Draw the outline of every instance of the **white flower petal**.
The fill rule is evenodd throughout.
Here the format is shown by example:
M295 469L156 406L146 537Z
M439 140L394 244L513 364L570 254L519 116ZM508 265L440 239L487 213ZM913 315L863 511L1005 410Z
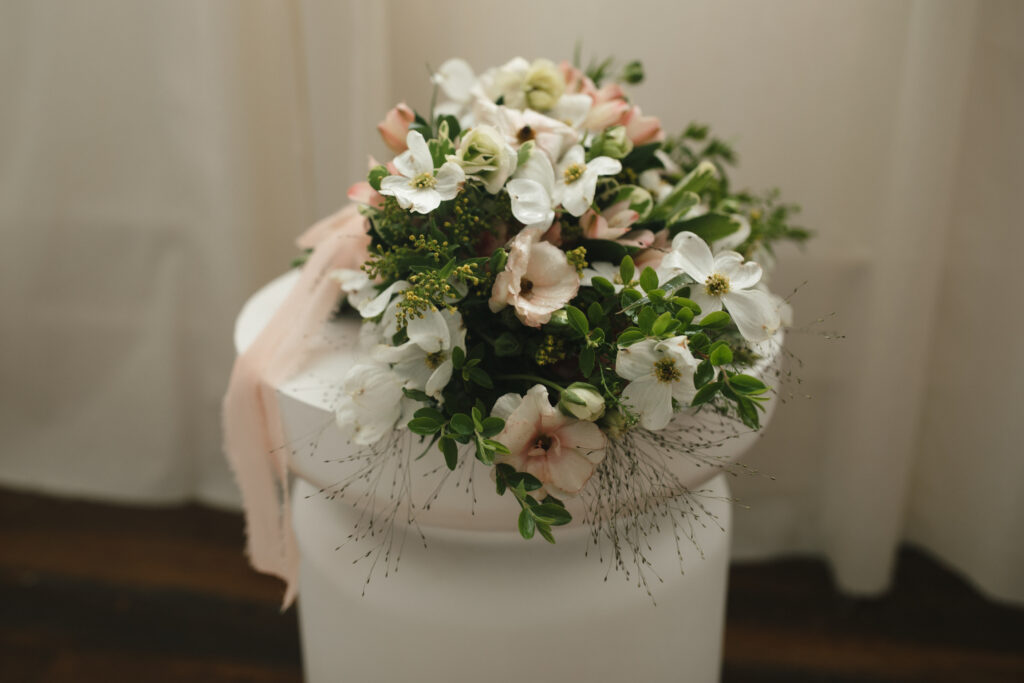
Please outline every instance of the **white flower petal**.
M762 270L760 265L752 261L744 263L741 255L733 251L724 251L715 255L714 271L728 278L731 291L747 289L757 284L762 276Z
M452 375L453 365L450 360L446 360L434 370L430 377L425 384L424 390L429 396L439 397L442 390L446 387L450 380Z
M418 175L417 167L411 150L407 149L392 160L395 167L401 175L401 176L407 184L408 180ZM382 180L382 188L384 183Z
M764 341L774 335L781 325L778 303L766 292L752 289L746 290L731 291L722 296L724 303L743 337L752 342Z
M715 296L707 294L703 283L699 283L691 287L691 293L689 298L699 305L701 309L701 313L696 315L694 319L699 320L704 316L722 309L722 300L720 296Z
M596 176L616 175L622 170L621 161L604 156L599 156L587 163L586 172L590 173Z
M403 198L407 201L414 211L423 214L427 214L433 211L439 206L442 199L440 193L433 189L410 188L404 191L400 194L395 194L401 206Z
M381 314L387 307L392 297L395 293L403 291L409 287L409 283L403 280L400 280L395 282L374 298L356 307L364 318L371 318Z
M648 339L636 343L628 347L619 349L616 358L615 372L621 377L628 380L634 380L644 377L652 376L655 363L659 360L659 356L655 351L656 341Z
M522 402L523 398L521 395L513 393L507 393L498 398L492 407L490 415L506 420Z
M422 134L417 131L409 131L407 138L408 151L411 155L411 160L414 172L408 176L413 179L418 175L424 173L433 173L434 169L434 165L428 145Z
M506 187L511 199L511 207L513 215L518 221L526 225L539 225L546 228L553 222L554 213L551 207L552 200L548 193L541 184L533 180L522 178L515 178L507 183Z
M450 200L456 197L459 191L461 185L465 179L465 173L461 166L453 162L446 162L439 170L436 177L436 185L434 189L442 200Z
M457 58L448 60L441 64L433 79L450 99L460 103L468 101L472 95L472 89L476 84L477 80L472 68L466 61Z
M445 319L445 314L438 311L432 311L428 310L423 313L422 317L412 317L407 326L407 332L410 342L414 343L426 353L434 353L450 347L449 327ZM460 315L457 313L449 313L448 315Z
M713 273L714 261L710 248L702 239L692 232L684 231L675 236L672 242L671 250L661 266L675 268L687 274L699 283L703 283Z
M659 430L668 425L672 415L671 390L670 385L651 378L631 382L624 390L621 397L624 403L634 409L640 416L640 423L644 428L652 430Z
M572 215L578 217L583 215L591 207L596 187L596 179L590 184L585 176L569 184L558 184L561 190L560 203Z

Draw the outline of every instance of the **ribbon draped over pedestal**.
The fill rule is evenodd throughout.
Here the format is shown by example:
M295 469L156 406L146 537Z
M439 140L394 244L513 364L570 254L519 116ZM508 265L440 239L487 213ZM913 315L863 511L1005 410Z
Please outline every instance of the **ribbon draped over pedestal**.
M280 577L286 584L283 608L287 608L296 598L299 561L298 549L290 512L288 450L278 403L277 387L300 369L309 354L309 347L337 304L340 291L338 283L328 276L331 271L341 268L355 269L365 262L370 241L367 220L359 214L356 205L351 205L311 227L297 241L299 247L313 250L288 296L250 346L237 357L223 403L224 449L241 491L246 521L248 554L253 567L260 571Z

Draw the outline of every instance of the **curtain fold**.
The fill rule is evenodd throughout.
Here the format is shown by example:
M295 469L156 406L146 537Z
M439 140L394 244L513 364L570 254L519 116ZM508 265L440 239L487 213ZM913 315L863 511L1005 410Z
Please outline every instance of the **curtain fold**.
M18 0L0 5L0 226L7 245L0 252L0 483L65 494L142 502L202 501L233 505L238 498L220 452L218 406L230 370L232 320L249 292L287 267L298 231L343 204L346 188L365 174L368 154L391 158L373 130L385 110L400 100L425 111L430 97L427 68L459 55L481 69L518 55L569 58L578 37L586 56L644 60L649 82L635 90L636 102L674 131L697 119L734 144L742 160L734 181L758 189L776 186L805 209L801 222L819 233L805 251L783 248L772 288L792 297L797 322L787 339L794 379L780 386L781 408L746 463L766 474L738 477L734 556L744 560L804 552L828 557L839 585L850 593L876 593L887 586L896 545L906 539L934 552L994 597L1024 602L1024 429L1016 415L1024 370L1014 342L1024 329L1014 257L1024 247L1016 198L1023 183L1024 52L1013 31L1024 22L1023 6L1010 0L966 1L630 2L564 0L554 22L548 1L464 2L269 0L62 3Z

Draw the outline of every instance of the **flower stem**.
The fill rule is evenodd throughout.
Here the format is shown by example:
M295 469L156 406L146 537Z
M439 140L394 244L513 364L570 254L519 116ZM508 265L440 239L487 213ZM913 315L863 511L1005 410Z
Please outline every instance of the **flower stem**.
M497 379L508 380L518 380L533 381L539 383L556 390L560 393L566 390L561 386L553 382L537 376L528 374L508 374L506 375L500 375L496 376Z

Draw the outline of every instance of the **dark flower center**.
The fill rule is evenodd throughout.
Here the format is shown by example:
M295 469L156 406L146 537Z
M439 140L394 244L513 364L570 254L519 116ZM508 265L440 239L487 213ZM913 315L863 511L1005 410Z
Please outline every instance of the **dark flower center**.
M520 282L520 294L525 296L530 294L534 287L534 283L530 280L526 278L522 278Z
M531 127L527 125L520 129L517 134L517 139L520 143L524 143L535 138L535 134Z

